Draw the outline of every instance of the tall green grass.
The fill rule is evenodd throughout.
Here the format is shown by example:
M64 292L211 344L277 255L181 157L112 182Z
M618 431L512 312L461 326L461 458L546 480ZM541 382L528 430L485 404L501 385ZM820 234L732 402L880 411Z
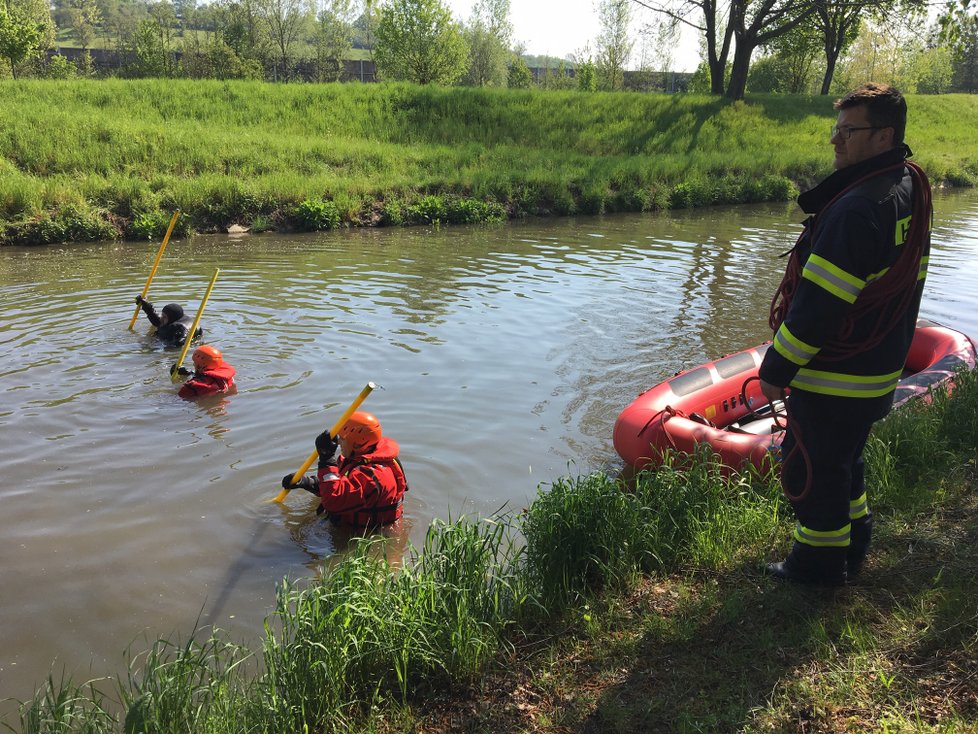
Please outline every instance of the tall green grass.
M306 731L314 732L371 731L405 704L422 708L429 697L465 688L498 667L521 639L585 624L597 629L588 604L629 591L640 578L705 571L728 572L755 565L788 542L790 519L773 474L724 474L705 451L691 457L670 456L659 471L642 473L626 485L620 478L600 473L564 478L542 489L524 513L480 520L467 518L431 524L422 547L395 566L384 556L384 539L364 539L314 581L284 581L277 590L276 610L267 620L260 654L228 641L222 632L198 630L182 643L159 639L148 652L132 657L127 676L106 691L105 680L76 685L67 677L48 679L33 699L21 704L19 722L21 732L186 732L215 733ZM908 525L936 510L974 474L978 431L978 371L959 374L952 393L941 390L894 413L875 427L866 457L872 505L886 525ZM973 608L963 587L924 601L954 620L971 614L963 635L973 627ZM873 631L851 623L845 633L856 655L881 666ZM749 615L753 606L731 597L726 615ZM888 624L899 627L901 614L915 615L897 605ZM707 610L718 601L706 595L698 602ZM825 637L827 656L836 644Z
M105 238L109 226L118 236L147 237L146 222L180 207L190 229L207 230L259 220L283 227L308 227L296 213L303 201L335 205L340 220L326 219L326 226L479 221L507 216L631 211L787 199L801 185L830 170L828 135L834 115L827 97L759 97L735 103L708 97L420 87L403 84L272 85L261 82L116 80L0 81L0 244ZM908 136L933 179L971 185L978 180L978 146L966 123L978 113L974 96L912 97ZM87 226L57 227L69 209Z

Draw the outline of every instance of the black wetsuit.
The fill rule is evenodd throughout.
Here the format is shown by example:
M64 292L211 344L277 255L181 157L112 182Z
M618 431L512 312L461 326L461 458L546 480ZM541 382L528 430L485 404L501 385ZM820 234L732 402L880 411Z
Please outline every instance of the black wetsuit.
M178 346L183 346L194 320L184 313L182 308L176 304L169 304L162 309L168 318L168 323L161 325L161 319L150 302L142 300L141 307L149 320L156 328L156 336L169 345ZM199 326L193 338L201 338L202 330Z

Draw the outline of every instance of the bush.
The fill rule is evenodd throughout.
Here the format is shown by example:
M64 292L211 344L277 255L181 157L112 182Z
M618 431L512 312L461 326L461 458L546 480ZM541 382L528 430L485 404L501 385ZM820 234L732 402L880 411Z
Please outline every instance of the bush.
M413 204L407 207L407 220L413 223L438 223L443 221L447 221L447 214L448 210L442 197L434 195L426 195Z
M295 207L292 212L292 217L298 228L307 231L316 231L334 229L339 225L340 215L337 207L333 202L317 199L306 199Z
M5 244L34 245L68 242L84 242L114 239L119 236L119 232L107 219L104 213L82 209L73 205L66 205L52 213L9 226L2 240Z

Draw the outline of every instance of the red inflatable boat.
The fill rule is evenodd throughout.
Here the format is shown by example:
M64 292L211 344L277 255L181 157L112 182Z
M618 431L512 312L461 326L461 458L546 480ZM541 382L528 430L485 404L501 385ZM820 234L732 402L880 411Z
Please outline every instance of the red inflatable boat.
M699 443L709 444L725 466L739 469L746 461L762 468L770 451L779 447L783 434L783 420L777 420L777 414L783 414L783 405L775 404L775 414L763 396L756 376L764 354L770 346L770 342L679 373L640 395L622 411L615 423L613 439L616 452L631 466L640 469L656 465L663 450L670 449L691 453ZM953 377L954 372L962 368L975 369L976 349L973 340L961 332L926 321L919 320L901 381L895 393L894 408Z

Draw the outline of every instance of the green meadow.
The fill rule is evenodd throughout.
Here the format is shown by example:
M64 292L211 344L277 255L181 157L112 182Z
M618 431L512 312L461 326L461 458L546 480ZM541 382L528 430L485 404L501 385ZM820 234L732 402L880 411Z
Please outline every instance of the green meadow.
M830 170L829 130L835 117L829 97L765 96L737 103L701 96L419 87L404 84L278 85L256 82L114 79L78 81L25 80L0 83L0 245L161 236L174 209L182 210L181 232L221 230L235 223L258 231L430 223L468 223L529 215L595 214L787 199ZM937 184L974 185L978 180L978 145L970 122L978 117L978 96L911 96L908 138L918 160Z
M432 523L423 546L395 566L385 558L383 540L365 540L312 581L283 581L258 649L245 648L218 629L200 630L185 640L159 639L148 651L132 651L123 676L78 682L56 670L6 726L24 732L186 732L223 734L301 732L843 732L964 732L978 729L976 698L978 507L975 497L978 436L978 370L959 375L956 388L903 408L875 426L866 450L867 476L877 527L872 552L859 578L844 589L795 588L763 576L761 565L786 553L793 518L773 476L751 473L724 476L708 455L670 458L663 467L628 482L600 473L564 478L541 490L527 509L517 514Z

